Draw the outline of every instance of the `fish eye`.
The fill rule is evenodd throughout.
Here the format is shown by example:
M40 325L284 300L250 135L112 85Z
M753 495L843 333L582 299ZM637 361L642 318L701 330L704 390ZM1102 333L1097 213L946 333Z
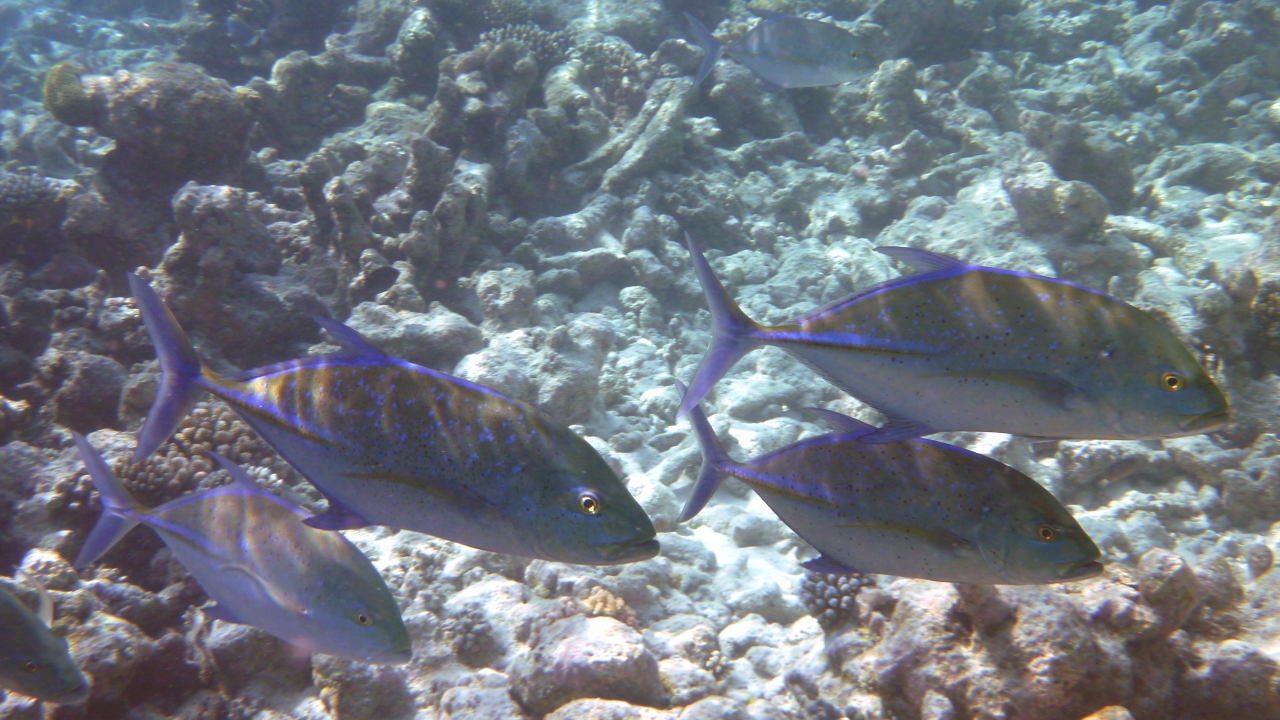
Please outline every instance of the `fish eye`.
M1044 542L1052 542L1058 538L1058 530L1050 524L1040 524L1037 528L1037 535L1038 539Z
M579 495L578 500L578 508L584 513L591 515L596 515L600 513L601 509L601 504L599 498L594 492L586 491Z
M856 51L850 51L849 56L852 59L856 59L859 57L859 53Z
M1165 391L1174 392L1180 390L1184 384L1182 377L1176 373L1170 372L1163 372L1160 377L1160 385Z
M36 673L40 668L39 664L33 661L27 661L24 666L25 670L30 673Z
M368 614L364 612L358 612L355 617L357 624L363 627L370 627L373 623L373 618Z

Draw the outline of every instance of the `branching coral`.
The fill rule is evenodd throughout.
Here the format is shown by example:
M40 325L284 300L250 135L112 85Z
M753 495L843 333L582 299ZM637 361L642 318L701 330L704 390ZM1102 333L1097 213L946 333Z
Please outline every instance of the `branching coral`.
M624 124L631 119L644 103L647 90L656 74L648 58L634 50L624 42L616 38L608 38L602 41L583 44L574 49L572 57L582 63L581 81L590 91L599 109L617 125Z
M588 616L606 616L611 617L631 627L637 627L637 619L635 613L622 598L618 597L602 586L597 586L592 588L585 598L578 601L584 608Z
M526 23L531 20L531 14L527 3L523 0L432 0L430 4L431 9L444 23L457 26L476 26L491 28Z
M838 575L808 571L801 585L801 596L806 607L825 630L831 630L855 615L857 611L856 598L861 589L875 584L874 579L866 575Z
M561 62L569 56L572 46L572 36L566 31L549 32L533 24L523 23L507 25L486 31L480 35L479 43L496 47L507 40L525 45L532 53L542 71Z
M500 650L499 646L493 635L491 626L479 611L469 610L457 616L446 618L439 627L439 638L442 643L450 646L459 660L470 667L485 667Z
M214 451L240 465L260 468L281 478L290 477L295 472L225 405L219 402L201 402L183 421L176 433L161 450L135 465L123 460L116 461L112 469L136 501L148 506L154 506L182 495L204 485L215 484L205 480L215 467L207 453ZM87 475L76 479L77 486L87 486Z

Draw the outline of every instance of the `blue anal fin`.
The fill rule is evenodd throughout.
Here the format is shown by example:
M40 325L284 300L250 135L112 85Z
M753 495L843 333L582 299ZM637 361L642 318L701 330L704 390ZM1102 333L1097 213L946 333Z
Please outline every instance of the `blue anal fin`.
M862 573L824 555L819 555L818 557L802 563L801 566L810 571L821 573L838 574L843 575L858 574Z
M335 503L331 500L329 508L321 514L303 520L304 524L316 529L333 531L363 528L371 525L368 521L345 508Z

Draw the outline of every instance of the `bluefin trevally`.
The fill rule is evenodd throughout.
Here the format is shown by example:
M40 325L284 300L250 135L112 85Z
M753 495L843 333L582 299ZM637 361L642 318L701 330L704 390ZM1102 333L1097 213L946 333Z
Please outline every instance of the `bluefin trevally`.
M162 445L205 390L221 398L327 497L329 509L306 522L313 527L332 530L376 524L418 531L485 550L553 561L590 565L620 564L653 558L660 549L651 520L599 454L584 439L531 406L484 387L383 354L344 324L325 318L315 318L346 349L338 354L302 358L224 378L205 366L174 317L147 283L130 275L131 287L161 363L162 384L138 438L135 461L145 458Z
M872 445L857 441L875 428L833 411L819 411L838 431L798 442L746 463L735 462L725 453L700 407L696 405L687 413L703 453L703 466L680 520L688 520L699 512L727 476L745 481L791 529L821 553L803 565L810 570L843 574L874 573L970 584L1043 584L1079 580L1098 575L1102 570L1100 550L1060 502L1033 479L992 459L954 446L925 439Z
M44 588L38 588L41 596L39 614L35 613L8 591L0 587L0 689L11 691L44 701L63 704L77 704L88 698L90 684L71 658L66 640L52 633L49 628L52 621L52 603Z
M75 441L102 501L103 514L74 561L77 568L88 567L138 523L152 528L216 603L203 611L214 619L254 626L305 650L379 664L399 664L411 660L410 640L395 599L373 564L341 533L317 530L303 523L311 515L262 489L237 466L214 453L213 458L233 476L233 484L182 497L150 510L137 504L84 437L74 433Z
M834 384L888 416L885 426L861 439L865 442L888 442L944 431L987 431L1050 439L1144 439L1177 437L1210 432L1226 426L1230 412L1225 395L1183 342L1154 316L1106 294L1054 278L975 265L919 249L881 246L878 250L912 266L918 273L883 283L813 311L786 325L767 327L753 322L732 300L691 238L687 237L694 268L708 300L715 327L712 343L692 381L679 412L688 412L743 355L762 345L775 345L793 355Z
M705 26L687 11L685 16L694 32L698 43L706 52L694 84L705 79L722 54L743 64L761 78L767 89L826 86L842 84L866 75L875 67L866 56L860 41L849 32L834 24L764 11L765 19L732 44L726 46L719 42Z

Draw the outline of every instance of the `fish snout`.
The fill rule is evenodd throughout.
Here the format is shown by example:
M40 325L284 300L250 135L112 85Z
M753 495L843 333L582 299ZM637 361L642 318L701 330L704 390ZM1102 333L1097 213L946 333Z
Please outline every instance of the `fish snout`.
M82 681L75 687L58 697L56 701L60 704L75 705L85 702L88 698L91 688L87 679L82 679Z
M402 665L411 661L413 656L412 649L406 643L383 651L371 653L365 657L365 661L371 664L380 665Z
M1226 426L1230 420L1230 412L1229 407L1225 406L1203 413L1184 415L1177 416L1180 429L1189 433L1205 433L1220 429Z
M1104 569L1103 563L1096 559L1091 559L1073 562L1063 563L1058 566L1057 573L1059 580L1066 582L1087 579L1100 575Z
M606 560L607 564L622 564L641 561L653 558L657 555L660 549L660 543L656 538L650 537L646 538L642 537L631 540L613 543L607 543L600 546L600 551Z

